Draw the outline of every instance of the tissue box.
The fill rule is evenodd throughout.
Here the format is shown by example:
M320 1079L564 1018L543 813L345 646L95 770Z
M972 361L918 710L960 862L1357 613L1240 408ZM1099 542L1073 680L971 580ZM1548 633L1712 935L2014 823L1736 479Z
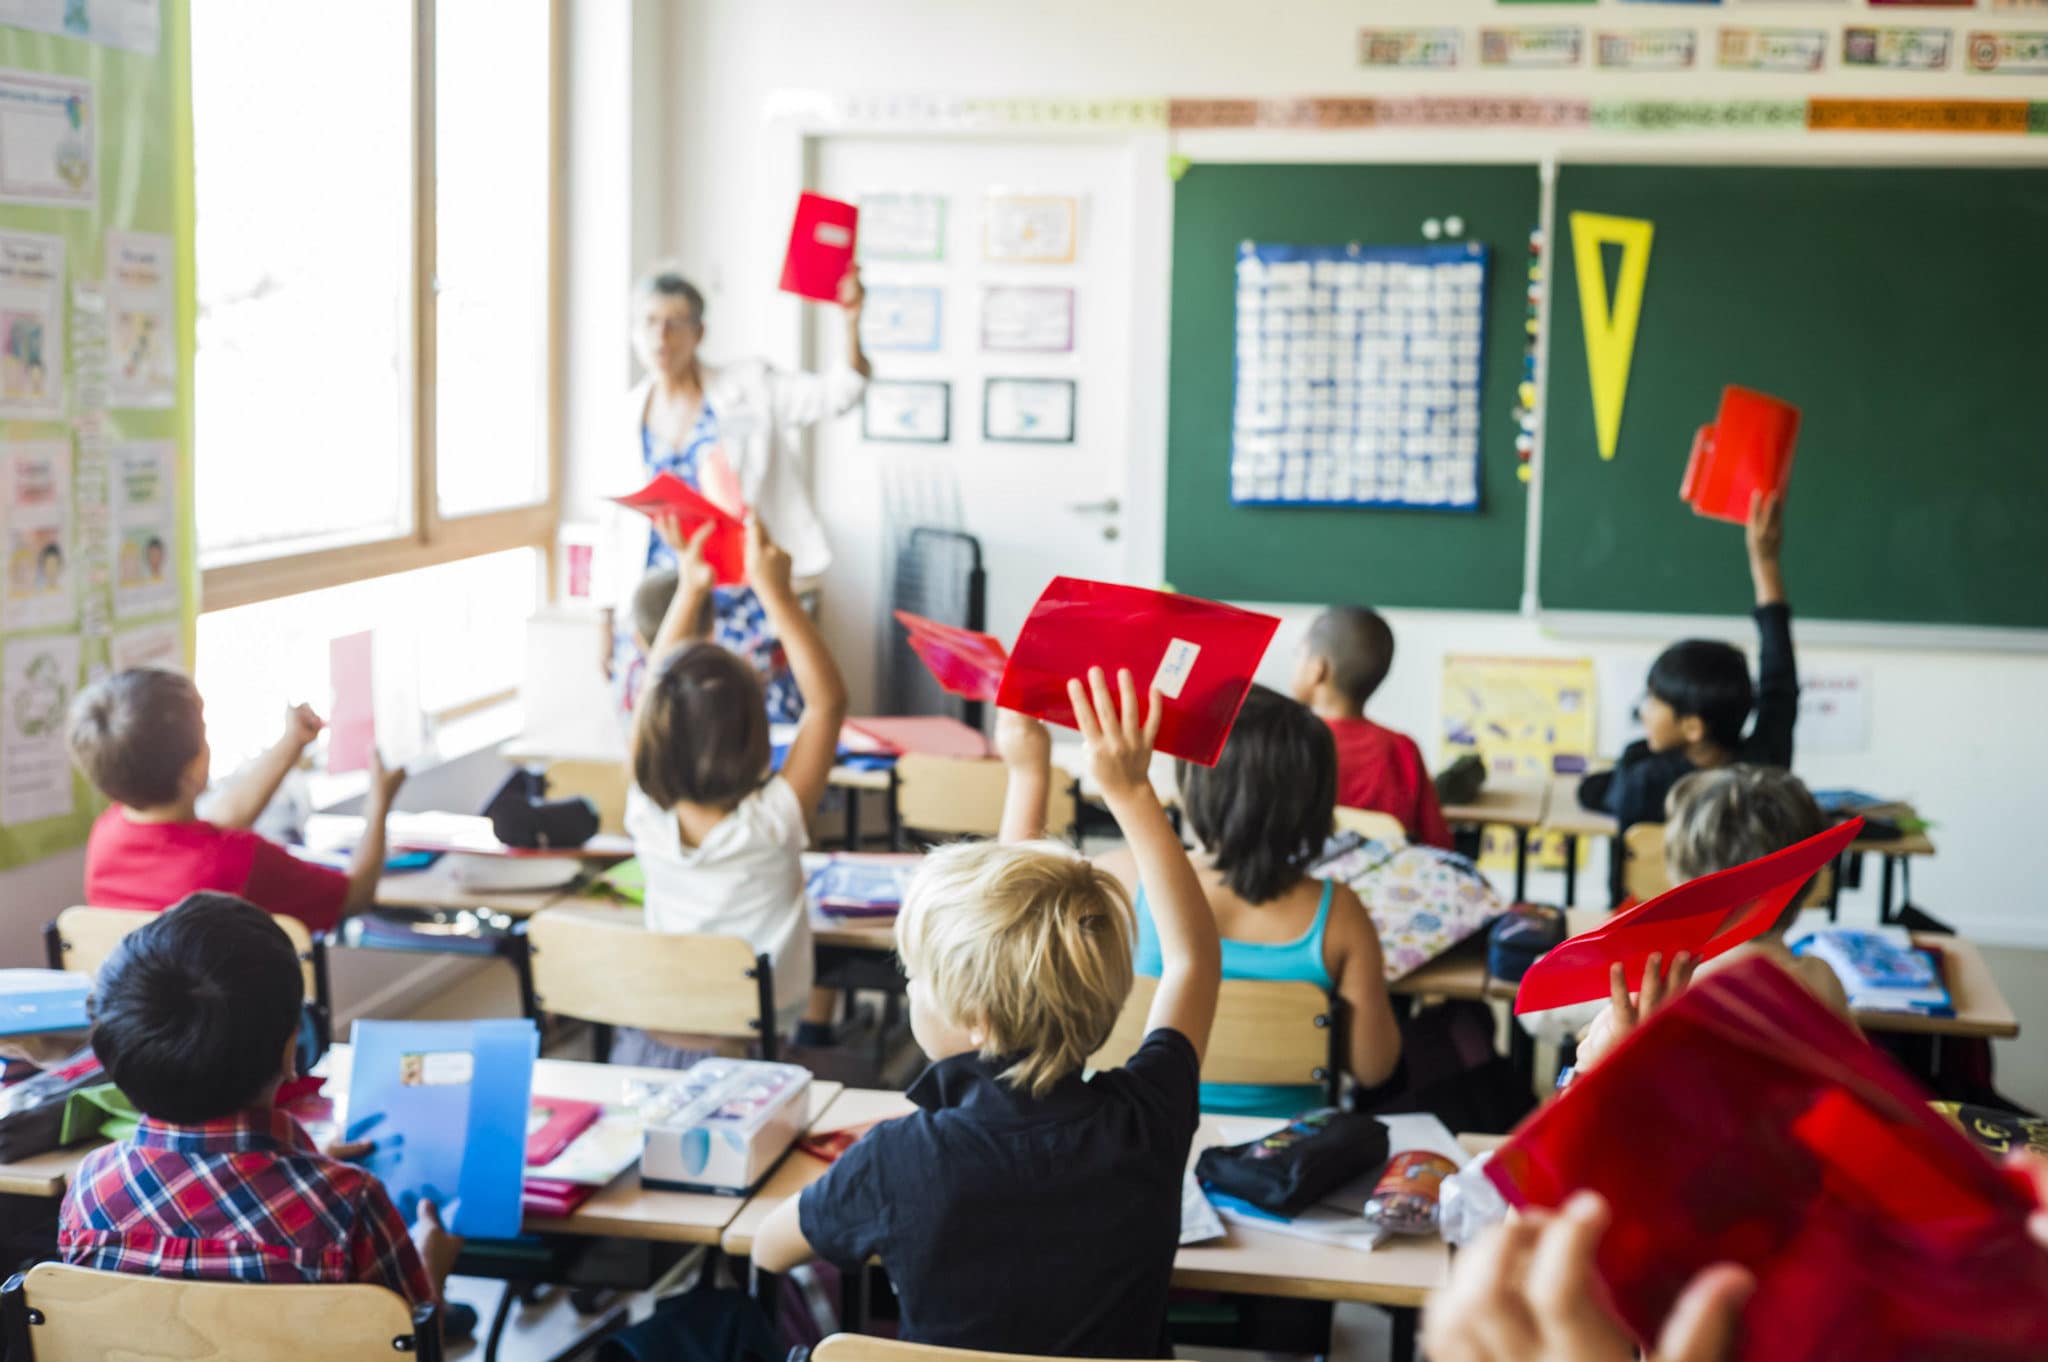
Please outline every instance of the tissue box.
M641 1168L643 1185L665 1189L747 1196L758 1187L807 1125L810 1072L795 1065L711 1058L697 1063L674 1082L654 1087L631 1099L647 1126Z

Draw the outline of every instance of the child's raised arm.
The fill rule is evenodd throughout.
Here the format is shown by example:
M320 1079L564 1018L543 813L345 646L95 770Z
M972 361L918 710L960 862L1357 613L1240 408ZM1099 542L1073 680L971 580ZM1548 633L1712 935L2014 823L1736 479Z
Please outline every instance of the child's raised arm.
M996 745L1009 773L998 841L1011 844L1034 840L1044 835L1046 810L1051 785L1050 740L1042 721L1010 710L998 710Z
M795 793L807 819L814 816L836 761L840 734L848 706L845 682L814 620L804 610L792 587L790 556L769 538L759 518L748 516L747 556L749 581L762 603L770 625L784 646L805 709L781 772Z
M209 821L221 827L245 829L254 826L303 752L325 727L324 721L307 705L301 704L288 710L285 734L220 794L211 809Z
M1086 688L1078 679L1068 682L1069 695L1095 777L1132 851L1150 906L1162 953L1160 981L1146 1026L1147 1033L1162 1028L1176 1030L1189 1041L1199 1060L1204 1054L1216 1010L1221 968L1220 946L1214 917L1187 853L1171 826L1150 781L1151 755L1163 712L1163 699L1155 689L1142 711L1130 671L1118 673L1120 700L1113 696L1102 668L1091 668Z
M703 546L716 525L708 519L693 536L683 540L674 513L665 513L654 521L659 534L677 555L677 587L654 638L648 642L648 660L652 665L683 644L698 641L708 636L704 627L716 582L716 572L703 556Z

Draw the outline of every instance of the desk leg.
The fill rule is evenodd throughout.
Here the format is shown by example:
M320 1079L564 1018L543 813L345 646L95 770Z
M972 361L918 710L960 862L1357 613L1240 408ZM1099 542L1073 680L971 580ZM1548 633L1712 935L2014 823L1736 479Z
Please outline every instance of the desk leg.
M1417 1354L1417 1337L1420 1311L1414 1307L1387 1307L1391 1325L1389 1357L1391 1362L1415 1362Z
M516 977L522 1017L536 1022L540 1022L540 1010L534 986L529 943L522 923L516 932L503 938L500 953L512 968Z
M1525 827L1516 827L1515 832L1516 844L1515 901L1524 903L1527 899L1527 889L1526 885L1528 856L1529 830Z
M1511 1010L1507 1018L1509 1056L1512 1068L1529 1092L1534 1093L1535 1044L1534 1037L1517 1020Z
M1840 901L1846 864L1846 853L1838 853L1832 862L1833 874L1826 909L1830 923L1838 922Z
M1897 858L1887 854L1882 859L1880 902L1880 924L1891 924L1894 920L1894 893Z
M898 796L898 777L893 765L889 771L889 781L886 796L887 802L886 815L889 844L892 851L901 852L905 849Z
M1567 908L1575 907L1578 869L1579 839L1575 834L1567 834L1563 836L1564 873L1564 892L1565 904Z
M860 842L860 819L861 797L859 790L851 787L842 787L841 792L845 799L844 832L844 849L849 852L858 851Z

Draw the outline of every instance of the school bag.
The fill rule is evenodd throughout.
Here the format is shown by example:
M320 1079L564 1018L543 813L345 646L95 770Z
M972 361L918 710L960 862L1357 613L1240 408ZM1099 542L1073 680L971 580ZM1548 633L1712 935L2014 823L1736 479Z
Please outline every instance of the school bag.
M1310 869L1311 876L1343 882L1355 891L1374 922L1381 943L1386 978L1391 982L1415 970L1486 928L1509 907L1466 856L1426 845L1397 846L1349 833L1333 839L1322 857Z

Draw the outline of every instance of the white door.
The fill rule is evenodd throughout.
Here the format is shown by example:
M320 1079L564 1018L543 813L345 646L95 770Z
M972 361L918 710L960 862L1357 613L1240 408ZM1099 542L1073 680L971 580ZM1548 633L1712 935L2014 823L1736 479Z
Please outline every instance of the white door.
M1129 484L1141 417L1133 343L1136 240L1138 145L1126 140L1040 142L973 138L928 139L851 136L820 139L814 180L819 192L850 201L878 193L943 197L943 258L935 260L869 260L861 268L869 292L871 341L891 302L888 289L938 290L939 317L936 349L870 349L875 381L932 381L950 384L948 433L944 444L914 443L863 430L863 413L820 427L814 448L813 487L835 551L822 602L826 632L850 680L856 713L873 706L878 649L889 628L885 528L889 502L923 506L922 520L956 524L979 540L987 572L987 628L1010 641L1048 579L1058 575L1134 581L1132 545ZM996 227L1003 241L1056 253L1064 199L1074 204L1071 263L1024 263L986 258L993 196L1043 198L1027 211L1045 215L1028 234L1012 231L1027 206L1013 203ZM928 293L899 294L898 340L922 341ZM865 414L869 421L906 417L880 389ZM1071 300L1070 348L1058 349L1059 320ZM1061 428L1067 384L1072 384L1072 438Z

